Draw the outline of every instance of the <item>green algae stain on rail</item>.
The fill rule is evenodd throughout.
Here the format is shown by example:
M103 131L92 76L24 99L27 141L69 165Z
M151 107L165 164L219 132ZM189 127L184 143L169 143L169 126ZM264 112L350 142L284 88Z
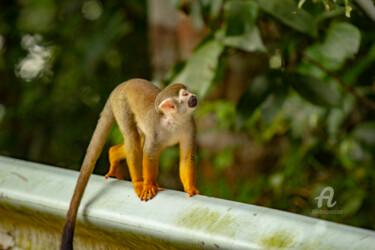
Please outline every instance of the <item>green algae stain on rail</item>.
M238 224L236 221L236 218L228 214L223 214L216 211L213 211L207 208L202 208L198 207L198 208L193 209L187 213L185 212L178 217L177 221L177 225L185 228L189 228L195 230L205 230L209 233L213 235L224 234L229 237L234 237L235 235Z
M260 238L260 244L265 247L263 248L270 249L284 249L293 247L296 243L296 236L293 234L289 233L285 231L278 231L268 236L269 235Z

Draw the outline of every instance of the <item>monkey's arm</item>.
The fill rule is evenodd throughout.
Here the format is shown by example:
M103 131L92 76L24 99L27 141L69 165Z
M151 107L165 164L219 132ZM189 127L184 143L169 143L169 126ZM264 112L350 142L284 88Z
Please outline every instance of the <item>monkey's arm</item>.
M188 193L190 197L194 195L199 193L195 186L195 170L196 166L195 159L195 149L196 145L195 138L195 131L193 131L191 135L182 139L180 143L180 176L184 189L184 191Z

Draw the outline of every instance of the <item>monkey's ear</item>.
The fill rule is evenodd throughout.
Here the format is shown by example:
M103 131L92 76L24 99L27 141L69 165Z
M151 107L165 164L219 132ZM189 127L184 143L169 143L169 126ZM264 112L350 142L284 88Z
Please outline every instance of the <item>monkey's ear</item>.
M161 110L166 113L170 112L175 110L176 108L175 104L172 102L170 98L166 99L160 103L159 108Z

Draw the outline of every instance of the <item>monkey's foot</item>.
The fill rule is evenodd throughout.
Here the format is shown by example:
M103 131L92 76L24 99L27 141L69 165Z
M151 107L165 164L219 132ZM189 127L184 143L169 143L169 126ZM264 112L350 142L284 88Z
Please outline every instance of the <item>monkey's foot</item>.
M140 196L139 196L141 200L148 201L148 199L152 199L157 193L157 191L161 191L165 189L161 188L156 185L148 184L144 184L143 189Z
M141 197L141 195L143 188L143 181L135 181L134 183L133 181L133 186L136 193L138 197Z
M198 195L201 193L194 187L190 188L186 190L185 190L189 195L189 197L192 197L194 195Z
M125 173L122 165L121 166L120 162L119 162L115 164L111 164L109 172L105 175L106 180L109 177L114 177L120 180L124 180L125 178Z

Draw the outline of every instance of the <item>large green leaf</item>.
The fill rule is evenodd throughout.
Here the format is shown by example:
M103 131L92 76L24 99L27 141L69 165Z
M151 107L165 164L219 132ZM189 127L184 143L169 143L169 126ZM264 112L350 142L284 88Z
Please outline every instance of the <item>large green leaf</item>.
M225 17L226 29L224 41L223 41L225 45L236 48L244 50L249 52L254 51L264 51L265 49L261 38L260 33L255 23L256 18L258 10L258 6L255 2L249 1L229 1L224 5Z
M305 53L310 57L314 59L322 64L326 67L330 69L338 69L343 62L348 58L353 57L358 51L360 44L360 31L354 26L348 23L333 23L329 28L326 34L324 42L320 44L315 44L308 48Z
M341 96L336 83L334 82L328 83L330 82L325 82L317 78L311 76L296 74L290 77L291 83L294 89L304 98L308 101L316 105L327 107L336 107L340 105L341 101Z
M328 31L324 42L321 48L325 55L330 58L339 60L343 60L346 58L354 56L354 54L358 52L359 47L360 43L360 31L356 27L351 24L347 23L335 23L330 26Z
M215 75L218 63L219 57L223 50L224 46L220 42L215 39L207 41L196 50L187 62L184 68L171 82L178 82L183 83L192 91L198 95L198 97L204 97L206 94Z
M317 37L317 26L312 16L307 12L303 9L296 13L297 9L297 3L293 0L258 0L259 6L266 12L275 17L285 24L301 32L308 34L313 37Z

